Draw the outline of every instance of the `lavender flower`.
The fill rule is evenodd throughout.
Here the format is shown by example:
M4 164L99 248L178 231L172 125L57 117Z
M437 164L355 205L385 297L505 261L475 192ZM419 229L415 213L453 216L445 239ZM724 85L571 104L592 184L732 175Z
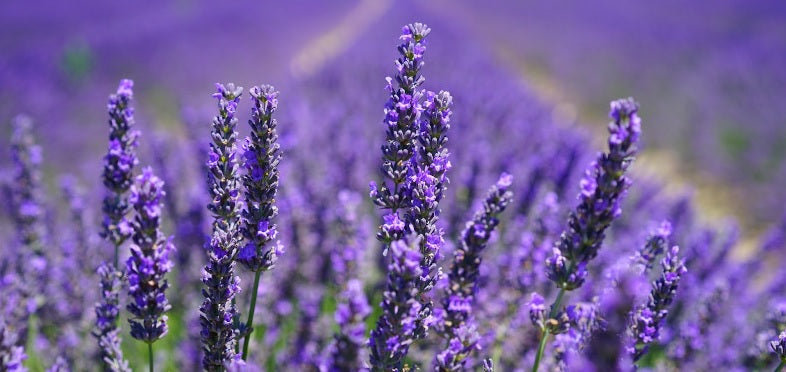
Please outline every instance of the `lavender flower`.
M632 344L627 348L635 363L646 353L650 344L658 340L660 335L659 331L663 320L668 314L668 309L675 297L681 276L686 272L683 260L678 257L679 248L675 245L666 254L661 263L662 271L661 275L653 284L647 303L639 307L632 313L628 331Z
M423 271L420 265L422 256L418 248L419 243L416 239L409 243L404 240L396 240L391 243L392 260L389 265L385 291L381 305L382 309L382 314L378 320L376 327L371 333L369 341L371 371L377 372L388 371L404 371L404 360L412 343L422 336L422 330L417 326L421 316L422 306L416 297L418 293L417 283Z
M246 324L242 327L243 331L238 337L245 337L242 358L246 360L252 330L260 275L264 271L270 270L283 252L283 246L278 242L270 244L277 236L277 227L272 221L279 211L274 204L279 180L278 164L281 160L280 147L276 130L277 121L271 117L278 105L278 92L270 85L252 87L249 91L253 103L252 118L249 122L251 129L251 136L244 147L244 162L247 172L242 178L245 189L246 208L242 212L242 233L247 241L246 246L238 253L238 261L255 273L255 279L251 294L251 300Z
M396 60L397 73L395 77L396 87L393 86L393 79L388 76L386 88L391 95L385 107L386 141L382 148L383 157L382 174L390 180L390 185L386 180L378 189L375 183L370 184L372 200L379 206L390 210L391 220L399 220L398 211L410 207L412 200L409 179L415 172L412 159L416 154L416 144L419 134L418 121L421 113L420 102L422 94L417 89L425 79L419 73L424 64L423 57L425 50L425 38L431 30L425 25L418 22L403 27L398 50L401 56ZM392 229L381 226L377 238L387 245L403 236L403 229Z
M462 237L461 245L456 249L449 275L438 325L439 331L447 341L446 348L435 359L435 369L441 371L449 371L462 370L466 359L476 347L478 336L469 334L476 333L474 322L471 317L472 306L477 290L480 266L482 259L481 255L499 221L498 217L511 202L512 193L509 189L512 183L512 176L504 172L495 185L491 187L484 201L483 206L467 224Z
M163 182L153 174L150 167L144 169L142 174L136 178L136 183L131 187L129 201L137 214L132 223L134 232L132 236L131 254L126 263L129 296L134 300L127 305L128 310L133 316L129 321L131 328L131 336L141 341L151 344L167 334L167 318L164 314L172 308L164 294L169 285L165 276L172 268L172 262L169 257L174 249L171 239L167 240L159 228L164 196Z
M581 286L585 281L587 263L596 256L605 236L605 232L611 222L621 214L621 201L631 183L625 173L630 165L636 152L641 129L640 119L637 114L638 104L631 98L611 102L610 116L613 121L609 123L608 153L602 153L586 172L585 177L580 181L579 206L570 215L567 229L561 235L553 250L552 256L546 260L546 270L548 278L554 282L560 290L550 310L549 318L553 318L558 312L565 293ZM532 370L537 372L549 333L547 328L542 331L541 340Z
M631 97L612 102L610 115L613 120L609 125L608 152L600 155L587 171L585 176L581 181L580 203L576 210L571 213L568 223L568 229L564 231L555 247L553 254L547 261L547 275L560 288L568 291L580 287L584 281L586 264L596 256L605 236L605 231L614 219L621 214L621 201L631 182L625 174L634 157L640 133L640 120L637 115L638 105Z
M278 105L278 92L270 85L252 87L249 91L253 103L252 118L249 122L251 129L251 135L243 149L244 165L247 171L242 178L246 200L246 207L242 212L243 234L248 243L238 254L238 261L255 273L271 269L281 251L281 246L266 247L278 236L277 226L271 221L278 213L278 208L274 205L279 179L278 163L281 161L280 146L277 142L278 136L276 132L277 121L271 117Z
M105 363L105 370L116 372L124 372L129 371L128 362L124 360L120 345L119 330L116 325L116 323L119 313L119 293L122 274L116 270L109 264L104 263L98 268L97 272L100 278L100 301L95 305L96 325L93 335L97 338L101 352L102 359Z
M424 114L420 123L419 133L418 162L417 174L410 177L412 204L410 212L407 216L407 223L420 238L420 250L423 256L421 264L423 271L420 284L420 292L425 294L429 292L439 278L436 261L440 256L440 249L444 242L442 230L435 227L440 213L439 204L445 194L447 181L446 172L451 166L445 146L448 139L446 135L449 128L452 100L450 93L441 90L438 94L427 92ZM423 300L423 305L428 308L432 307L431 301L422 296Z
M133 129L134 123L134 109L130 106L133 95L133 81L124 78L120 83L116 93L111 95L107 106L109 115L109 145L107 154L104 158L103 183L108 192L104 198L103 205L104 218L102 236L113 244L115 249L115 267L118 267L119 247L133 233L126 215L130 209L126 195L133 182L133 168L138 162L135 152L139 132Z
M233 321L238 314L233 299L240 290L240 278L234 275L235 260L241 240L239 219L237 162L236 157L237 119L235 115L242 89L231 84L223 85L217 83L217 92L213 96L218 99L219 114L212 121L212 140L207 163L209 192L212 200L208 206L214 217L212 238L207 248L208 261L202 273L203 291L204 300L200 308L201 313L200 322L202 329L201 335L204 353L203 358L203 367L210 371L222 370L225 364L233 358L236 342Z

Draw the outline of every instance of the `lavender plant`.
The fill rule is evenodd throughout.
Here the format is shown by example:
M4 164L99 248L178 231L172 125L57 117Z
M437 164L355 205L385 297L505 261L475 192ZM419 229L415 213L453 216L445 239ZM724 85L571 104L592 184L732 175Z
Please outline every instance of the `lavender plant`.
M600 154L581 181L580 204L570 216L567 229L561 235L553 250L553 255L546 260L548 278L560 289L549 311L549 320L557 315L566 292L574 290L583 284L587 273L586 266L589 261L596 257L604 239L606 230L613 220L621 214L621 201L631 182L625 173L630 165L636 152L641 128L640 120L637 114L638 104L631 98L612 101L610 116L613 120L609 125L608 152ZM552 331L547 327L541 330L541 339L533 366L533 371L537 371L549 335Z
M117 273L99 272L102 279L101 299L96 305L96 329L94 333L98 339L99 346L102 351L102 359L106 364L105 368L121 370L127 369L127 363L121 358L119 329L117 322L118 311L111 310L119 305L118 287L111 285L111 277L123 277L119 264L120 247L133 232L131 225L126 217L130 209L127 194L133 182L133 168L138 162L135 151L139 132L133 129L134 119L134 111L130 104L133 97L133 80L122 79L115 94L110 95L107 107L109 115L109 142L108 151L104 159L102 178L106 191L103 201L102 210L104 214L101 236L111 243L114 248L113 268Z
M683 261L678 255L680 249L674 245L666 254L661 262L662 272L659 278L654 282L646 304L637 307L631 315L628 330L628 335L631 339L628 351L636 363L646 354L651 343L658 341L663 320L669 314L669 307L674 300L681 276L687 271Z
M392 242L390 246L391 256L391 261L388 268L386 287L381 305L382 313L371 333L368 343L370 350L370 363L371 371L406 371L405 359L412 343L423 335L417 332L423 332L418 327L422 306L416 297L418 293L418 281L422 273L421 261L422 255L419 250L419 239L404 240L400 239Z
M406 213L412 204L412 184L411 178L416 172L413 160L417 153L416 148L419 136L419 120L421 113L420 103L422 95L418 88L426 79L419 73L424 64L423 57L426 49L425 38L431 31L425 24L415 23L403 27L398 48L400 56L395 63L398 72L395 76L396 87L393 83L394 79L388 77L386 88L390 94L389 99L385 107L386 141L382 148L383 158L382 173L390 182L385 181L378 187L373 181L370 185L370 195L375 204L390 211L384 216L385 223L379 227L378 239L387 246L393 241L401 238L405 232L405 225L398 210ZM437 136L436 151L442 145Z
M209 158L207 162L209 192L212 199L208 207L213 215L212 236L207 249L208 261L202 273L203 291L204 300L200 308L201 337L203 346L203 369L210 371L219 371L224 369L225 364L232 360L235 354L236 337L233 322L238 313L233 299L240 292L240 279L234 273L236 258L242 238L240 234L239 179L237 172L236 145L237 132L235 130L238 120L235 116L237 108L243 89L230 83L226 85L217 84L217 92L212 96L218 99L218 115L213 118L211 136L213 141L210 145Z
M100 300L95 307L96 325L93 335L97 338L101 353L101 357L104 363L104 370L115 372L129 372L130 368L127 361L124 359L120 344L119 330L116 324L119 314L119 294L120 290L122 273L118 271L108 263L102 263L97 270L100 280Z
M237 260L254 273L254 284L251 290L251 298L247 320L238 337L244 337L242 359L247 359L259 284L261 274L273 267L277 259L283 252L283 247L280 242L271 243L278 235L277 227L272 220L278 215L278 208L274 205L279 179L278 165L281 159L280 148L278 142L277 121L271 117L278 107L278 93L272 85L253 86L249 91L253 105L252 110L252 118L248 121L251 128L251 137L246 140L243 157L246 174L241 178L245 191L245 207L242 211L242 234L248 243L239 251Z
M468 356L478 347L477 342L479 338L472 316L472 308L477 289L479 273L483 251L486 247L491 236L499 222L498 217L511 202L513 194L509 189L512 184L512 176L503 172L498 181L489 191L484 201L483 206L467 224L462 236L461 244L455 251L441 310L436 315L436 330L446 341L446 348L436 356L434 362L436 371L454 371L463 370Z
M164 336L168 332L166 312L172 309L164 293L169 286L165 276L173 267L170 255L175 248L170 239L166 239L160 228L164 194L162 181L152 173L152 169L148 167L136 179L130 190L129 202L136 214L132 223L133 232L132 237L133 243L130 247L131 254L126 263L126 268L129 290L128 294L132 301L126 306L132 316L129 320L132 337L148 344L149 356L149 367L151 372L154 368L153 343Z

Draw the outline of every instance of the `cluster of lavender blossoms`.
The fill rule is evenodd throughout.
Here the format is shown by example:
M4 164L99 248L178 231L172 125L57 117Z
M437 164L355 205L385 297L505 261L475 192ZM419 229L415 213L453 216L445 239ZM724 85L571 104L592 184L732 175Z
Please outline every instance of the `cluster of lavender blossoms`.
M663 321L669 313L669 307L675 299L681 276L687 271L683 261L678 255L680 249L676 245L667 251L661 262L662 272L659 278L652 283L652 288L646 303L636 308L632 314L628 330L631 344L627 348L635 363L647 352L650 344L659 339Z
M204 300L200 308L201 337L203 346L203 369L210 371L220 371L235 356L236 332L233 323L238 315L234 300L240 289L240 278L235 275L236 258L242 238L240 226L239 185L236 142L237 136L236 128L238 120L235 115L243 88L230 83L226 85L217 84L217 92L213 96L218 99L219 114L213 118L211 135L212 139L207 163L208 171L208 190L212 199L208 208L213 215L212 236L207 247L208 261L202 273L203 291Z
M0 171L0 234L10 235L0 253L0 371L127 371L141 369L145 356L138 345L121 343L120 317L128 319L131 337L147 344L148 368L214 371L487 371L556 370L560 371L671 370L782 370L786 365L786 274L774 264L786 258L786 218L772 225L755 254L745 258L734 251L740 234L732 225L703 225L688 197L666 194L662 181L642 179L633 186L629 169L638 151L641 129L637 103L631 98L611 102L608 150L595 155L581 131L555 124L553 111L525 89L512 88L510 75L497 69L486 53L467 53L461 60L445 55L451 48L429 48L429 59L451 61L451 67L429 70L429 78L451 80L451 92L425 89L423 74L428 26L416 22L405 26L399 38L395 77L387 78L380 182L370 182L370 202L360 192L381 163L370 156L380 130L367 124L379 115L371 95L358 94L379 84L361 73L346 74L355 61L348 57L326 65L323 73L286 85L293 104L279 106L279 92L271 85L252 86L245 101L240 86L216 84L217 115L186 108L187 139L156 133L147 153L134 124L132 81L123 79L109 99L109 142L103 161L103 193L80 193L73 178L65 178L62 190L54 191L29 119L21 115L13 121L9 172ZM208 149L196 124L213 115ZM238 128L241 102L250 102L249 127ZM156 172L137 165L151 155ZM571 203L570 187L579 189L577 206ZM241 278L254 284L241 296ZM596 159L584 174L576 165Z
M164 183L152 173L152 169L148 167L137 178L130 191L129 204L133 206L136 215L131 223L134 231L130 248L131 254L126 263L126 271L130 301L127 308L132 316L129 320L132 338L148 343L152 349L152 344L167 333L167 316L163 314L172 309L164 293L169 286L165 275L174 267L170 257L175 248L171 240L166 238L160 229L164 192Z
M600 154L587 171L580 183L579 204L575 211L571 212L568 222L568 227L561 235L553 250L552 254L546 261L546 273L549 279L555 283L559 291L543 324L538 323L541 332L540 343L532 371L537 371L549 334L561 333L567 329L563 322L555 318L560 312L564 294L582 286L587 275L586 267L589 261L596 257L605 237L606 230L614 220L621 215L621 202L632 182L625 174L636 154L641 128L641 122L637 114L638 104L631 98L612 101L610 116L613 120L609 125L608 152Z
M434 362L436 371L459 371L464 369L467 358L472 351L479 348L478 342L479 338L472 316L472 308L477 289L483 252L487 245L492 233L499 223L499 216L511 202L513 194L510 190L513 179L511 175L504 173L489 191L481 208L467 224L462 236L461 244L454 253L454 259L448 275L448 281L445 291L442 308L435 312L435 321L437 330L446 340L446 348L436 356Z
M130 210L128 194L133 182L133 170L138 161L135 153L139 132L134 129L134 111L130 104L133 97L133 81L125 79L120 82L116 94L110 95L107 106L109 117L109 143L104 162L102 177L106 192L102 203L103 220L101 236L114 247L113 265L103 264L98 268L101 279L100 301L96 305L96 327L94 334L97 338L106 367L112 370L128 370L128 364L123 358L120 346L119 328L117 324L119 313L119 282L124 274L119 266L120 248L134 231L126 216Z

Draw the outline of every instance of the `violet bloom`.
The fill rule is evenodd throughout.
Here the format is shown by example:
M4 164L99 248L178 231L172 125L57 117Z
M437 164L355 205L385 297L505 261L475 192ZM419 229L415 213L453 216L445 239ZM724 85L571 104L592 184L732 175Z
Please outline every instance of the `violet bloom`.
M103 360L107 369L114 372L125 372L130 371L127 361L124 360L120 345L119 330L117 327L116 322L119 315L119 295L122 274L107 263L103 263L97 270L100 280L100 301L95 305L96 325L93 335L97 338Z
M237 173L236 146L237 133L235 129L238 121L235 115L238 103L243 89L232 84L223 85L217 84L217 92L212 96L218 99L219 114L213 118L211 136L213 141L210 145L207 164L208 168L208 185L211 201L207 207L213 213L212 236L207 248L208 261L202 273L203 291L204 300L200 308L201 337L203 346L203 368L209 371L220 371L235 355L236 338L233 322L238 313L232 300L240 290L240 279L234 273L236 256L241 242L238 196L239 196L239 178Z
M778 370L782 369L785 364L786 366L786 331L782 331L775 340L770 341L770 346L772 350L777 356L779 360Z
M668 314L668 310L675 297L681 276L687 271L682 259L678 257L679 248L674 245L666 254L661 263L662 272L659 278L652 284L652 288L647 303L636 308L632 314L628 329L628 334L631 339L628 351L634 362L638 361L648 350L649 345L659 339L661 324Z
M424 105L425 109L420 121L418 141L420 145L418 149L419 155L417 173L410 177L412 204L410 212L407 216L408 225L412 227L413 232L421 237L420 244L420 250L423 255L421 265L423 269L420 286L421 293L426 294L431 290L439 277L436 262L440 255L444 232L436 227L437 220L440 214L439 203L442 199L446 191L446 185L449 181L446 176L446 171L450 169L451 165L448 159L449 154L445 146L448 140L446 133L450 127L450 121L452 98L449 92L441 91L437 94L428 91ZM423 306L432 307L431 302L423 296Z
M569 291L578 288L583 284L586 274L585 265L595 257L605 237L605 232L611 222L621 214L621 202L631 182L625 174L636 153L641 127L640 120L637 114L638 104L631 98L612 101L610 115L613 120L609 125L608 152L600 154L598 158L587 171L580 183L581 189L579 196L580 204L570 215L567 229L562 233L552 255L547 261L547 275L560 289Z
M560 310L560 306L566 292L578 288L584 283L587 273L586 266L591 259L595 258L605 237L605 231L621 213L621 202L631 182L625 174L637 151L637 146L641 130L640 119L637 114L638 104L631 98L611 102L608 145L608 152L599 154L598 158L586 172L585 177L580 181L579 205L569 216L568 227L561 235L553 250L552 255L546 261L546 271L548 278L554 282L560 290L550 309L548 318L553 318ZM550 331L546 328L542 331L540 343L532 370L537 372Z
M509 189L512 183L512 176L504 172L497 183L489 190L482 207L467 224L462 236L461 243L456 249L448 277L448 283L443 301L442 311L438 315L438 331L447 341L444 351L435 357L435 369L441 371L463 370L466 359L477 346L478 338L471 312L477 288L482 255L492 234L499 222L498 217L510 203L513 195Z
M102 236L113 244L115 248L114 267L118 267L118 254L119 246L131 235L132 231L126 216L130 209L127 199L127 194L133 182L133 167L139 163L135 153L139 132L133 129L134 123L134 111L131 105L133 94L133 81L124 78L120 83L116 93L111 95L107 106L109 117L109 142L108 151L104 159L104 166L102 175L103 183L107 190L102 209L104 216Z
M164 194L164 182L153 174L150 167L144 169L142 174L136 178L136 183L131 187L129 201L136 215L132 223L134 232L132 236L133 243L130 248L131 254L126 263L129 297L133 300L126 306L132 316L129 320L131 328L131 336L141 341L151 344L167 334L167 318L164 314L172 308L164 294L169 285L165 276L172 268L173 264L169 257L174 249L171 239L166 239L160 228Z
M387 87L390 97L385 107L386 140L382 147L383 156L382 173L387 179L378 189L375 183L371 183L371 196L375 204L388 210L398 219L399 210L409 208L411 203L409 179L414 173L412 158L416 155L416 147L419 134L418 121L421 111L420 105L421 93L417 89L425 80L420 71L424 64L423 57L425 50L425 38L431 30L425 24L415 23L403 27L398 48L400 56L396 61L397 73L394 79L387 77ZM387 245L403 236L403 231L379 228L378 239ZM395 88L392 80L396 81Z
M420 329L417 325L421 317L422 306L416 297L418 293L417 283L422 273L420 263L423 255L419 252L417 239L408 244L405 240L396 240L391 243L390 248L392 259L389 265L386 283L386 288L381 305L382 313L377 322L376 328L372 331L368 344L370 349L370 361L371 371L377 372L390 371L404 371L404 361L411 345L415 340L423 336Z
M252 330L258 289L261 273L271 269L283 251L283 246L277 241L271 244L278 236L277 226L271 221L278 215L278 208L274 205L279 181L278 165L281 159L280 147L276 130L278 120L271 118L278 105L278 93L273 86L263 85L260 87L254 86L249 91L253 105L252 110L252 118L248 121L251 128L251 135L243 149L244 165L247 171L242 179L245 190L245 208L242 212L242 233L248 243L238 254L238 261L255 274L254 284L251 290L251 299L247 322L241 327L240 338L245 337L242 358L246 360Z
M633 259L634 264L637 265L641 273L651 270L655 262L656 257L666 251L667 241L672 231L672 225L667 221L663 221L659 227L650 233L646 243L641 249L637 251Z

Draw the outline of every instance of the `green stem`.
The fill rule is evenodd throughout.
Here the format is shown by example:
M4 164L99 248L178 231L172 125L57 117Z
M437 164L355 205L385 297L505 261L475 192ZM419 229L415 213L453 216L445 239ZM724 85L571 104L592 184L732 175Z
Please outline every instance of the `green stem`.
M775 368L774 372L779 372L783 370L784 366L786 366L786 358L781 358L780 362L776 368Z
M251 327L253 323L253 319L254 315L258 289L261 273L261 271L256 271L253 289L251 295L251 299L250 308L248 314L248 320L246 324L247 327ZM249 345L251 336L251 331L246 336L244 341L242 357L243 361L247 359Z
M149 359L149 370L150 372L154 372L154 366L153 347L153 343L151 342L148 343Z
M532 372L537 372L544 352L546 343L549 335L550 335L550 331L547 328L543 330L535 360L533 365ZM554 302L551 307L549 314L548 319L554 318L560 306L566 292L564 288L561 288Z

